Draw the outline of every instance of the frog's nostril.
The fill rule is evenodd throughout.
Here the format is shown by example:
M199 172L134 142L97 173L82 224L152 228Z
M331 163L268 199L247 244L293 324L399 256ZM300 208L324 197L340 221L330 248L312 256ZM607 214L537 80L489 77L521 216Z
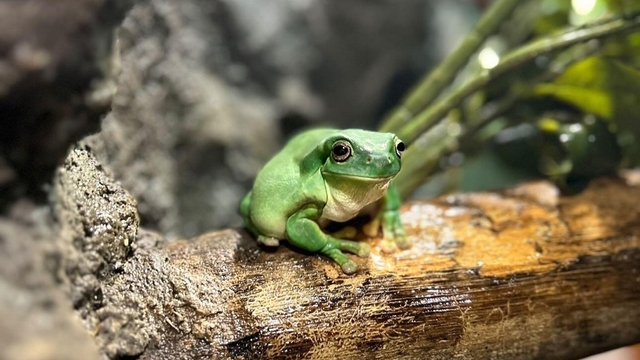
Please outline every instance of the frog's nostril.
M372 161L372 157L368 156L370 157L367 157L366 162L368 164L370 164Z

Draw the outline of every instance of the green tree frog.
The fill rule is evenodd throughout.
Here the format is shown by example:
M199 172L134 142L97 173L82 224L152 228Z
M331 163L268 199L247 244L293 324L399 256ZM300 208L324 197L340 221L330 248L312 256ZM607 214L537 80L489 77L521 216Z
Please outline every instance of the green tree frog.
M398 192L391 182L401 169L401 154L405 149L404 143L394 134L352 129L345 130L325 129L316 129L303 132L292 138L279 153L274 156L257 175L252 189L242 200L239 208L248 229L257 237L257 241L267 246L278 246L280 240L286 240L291 244L308 252L323 254L339 264L344 273L351 274L357 271L358 267L343 251L366 257L370 252L369 244L337 238L324 232L323 226L330 221L344 222L356 217L365 206L383 199L375 224L382 223L383 231L382 249L390 252L395 247L405 250L409 246L403 229L398 210L400 203Z

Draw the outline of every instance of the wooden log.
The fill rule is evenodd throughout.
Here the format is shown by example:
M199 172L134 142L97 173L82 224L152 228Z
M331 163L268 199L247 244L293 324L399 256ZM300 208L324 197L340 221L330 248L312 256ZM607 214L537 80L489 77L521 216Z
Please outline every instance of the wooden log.
M113 287L105 289L106 298L125 288L137 294L143 286L166 290L142 301L128 294L129 301L144 302L137 305L152 309L148 327L165 328L146 347L141 359L210 357L312 359L357 358L432 359L575 359L640 341L640 175L631 172L623 179L597 179L578 195L560 196L556 187L544 182L532 183L499 193L458 194L403 205L403 221L413 244L412 249L388 255L377 250L374 239L371 257L357 260L363 269L353 276L344 275L332 261L282 245L276 251L260 248L244 231L226 230L137 252Z

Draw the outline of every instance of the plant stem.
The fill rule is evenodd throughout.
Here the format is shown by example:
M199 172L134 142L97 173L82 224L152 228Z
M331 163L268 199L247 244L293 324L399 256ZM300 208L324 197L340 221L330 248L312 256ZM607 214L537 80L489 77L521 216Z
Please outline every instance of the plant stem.
M510 93L505 95L491 106L486 106L475 121L467 123L466 130L467 136L473 136L479 130L493 120L498 117L509 111L518 101L532 97L534 88L538 84L551 81L555 78L563 73L572 65L596 53L600 46L592 43L574 45L563 53L558 55L555 60L548 65L546 71L540 76L518 86L510 86Z
M424 134L408 148L403 159L402 169L394 181L402 198L406 199L433 173L438 172L440 160L446 155L454 151L458 148L458 132L450 130L458 126L457 124L447 121L442 121L427 133Z
M410 122L397 131L399 137L407 143L411 143L443 117L451 110L457 106L468 96L503 75L525 63L532 60L541 55L564 49L577 43L632 31L640 28L640 16L628 19L615 19L579 29L574 29L558 34L542 38L516 49L502 58L499 64L492 69L483 71L446 96L440 101L420 113Z
M484 42L488 36L495 32L503 21L523 0L498 0L487 10L464 40L461 45L433 70L421 80L399 107L394 110L383 122L380 128L381 131L396 131L406 122L410 120L420 111L430 105L451 82L455 76L468 61L470 57Z

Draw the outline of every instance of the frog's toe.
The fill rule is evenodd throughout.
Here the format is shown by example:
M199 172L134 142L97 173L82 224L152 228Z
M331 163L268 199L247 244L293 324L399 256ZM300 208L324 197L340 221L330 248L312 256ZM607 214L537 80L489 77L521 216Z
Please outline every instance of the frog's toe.
M396 236L395 240L395 244L399 249L404 250L408 249L412 246L411 245L407 238L403 233L402 235L398 236Z
M362 230L364 234L368 237L373 238L378 236L380 229L381 222L378 218L374 218L373 220L363 226Z
M389 232L392 234L395 245L401 250L405 250L409 248L411 244L410 243L407 238L404 230L401 225L399 225L394 227L392 231Z
M368 244L364 243L359 243L359 247L358 251L355 252L356 255L360 257L367 257L370 253L370 247Z
M258 243L260 243L266 246L272 247L276 247L279 246L279 239L271 237L260 235L259 235L257 239Z
M352 226L348 226L338 231L331 234L332 237L343 239L355 239L357 235L357 229Z
M380 250L385 253L394 253L397 248L396 243L391 239L387 238L383 238L381 242L380 240L379 246Z
M355 262L351 260L346 260L341 266L342 269L344 273L349 275L354 273L358 270L358 266Z

